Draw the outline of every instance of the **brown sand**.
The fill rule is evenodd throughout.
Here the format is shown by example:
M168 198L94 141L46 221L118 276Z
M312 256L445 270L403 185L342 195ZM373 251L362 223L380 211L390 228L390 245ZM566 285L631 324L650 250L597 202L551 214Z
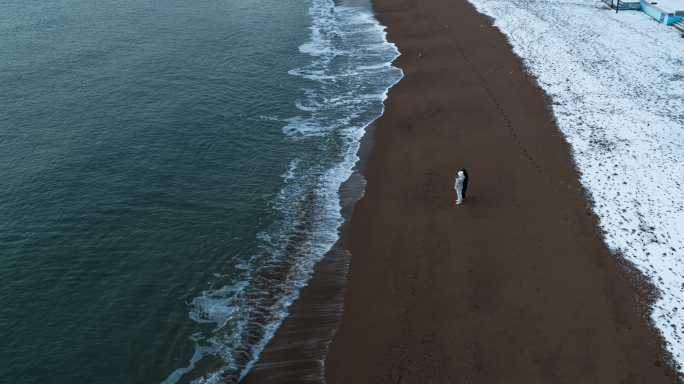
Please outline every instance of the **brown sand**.
M646 309L631 276L603 244L581 188L567 146L554 123L544 94L526 73L502 34L465 0L375 0L376 12L403 54L396 64L405 71L405 79L391 91L385 115L377 122L376 141L365 171L368 182L366 195L358 204L352 219L349 248L352 255L343 319L327 360L328 383L673 383L678 381L663 355L662 340L649 325ZM469 198L462 207L452 207L454 173L460 166L470 170Z
M352 256L342 321L325 363L328 384L399 383L675 383L679 381L662 348L662 339L649 325L648 314L649 287L605 248L578 180L568 147L553 121L545 95L528 76L503 35L465 0L375 0L376 13L403 54L397 62L407 76L391 90L385 115L377 121L374 146L364 173L368 181L365 197L356 205L345 239ZM469 197L463 206L452 207L454 173L464 166L470 173ZM302 378L283 375L279 381L272 375L269 380L251 382L303 382ZM288 351L289 359L295 359L297 351Z

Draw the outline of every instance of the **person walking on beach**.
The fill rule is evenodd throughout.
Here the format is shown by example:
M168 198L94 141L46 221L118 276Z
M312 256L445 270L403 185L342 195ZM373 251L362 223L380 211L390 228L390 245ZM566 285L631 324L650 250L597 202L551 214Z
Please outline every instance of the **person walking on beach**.
M454 186L456 193L456 204L461 205L466 197L466 193L468 184L468 175L466 169L462 169L457 172Z

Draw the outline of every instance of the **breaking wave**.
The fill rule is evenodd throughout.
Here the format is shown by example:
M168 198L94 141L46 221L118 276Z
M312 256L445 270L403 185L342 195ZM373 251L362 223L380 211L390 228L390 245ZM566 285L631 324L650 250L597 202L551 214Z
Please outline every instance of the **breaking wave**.
M301 78L306 85L301 91L301 97L294 101L299 114L291 118L261 117L283 121L282 133L291 141L306 145L308 149L289 162L287 171L282 175L282 188L271 205L280 219L258 234L259 251L238 267L240 273L222 287L205 291L190 302L190 317L194 322L207 326L207 331L194 334L195 352L188 365L173 372L162 384L175 384L186 374L192 372L203 358L220 359L220 368L202 372L192 383L238 382L247 374L288 313L288 309L311 277L315 265L331 248L338 239L338 232L343 220L340 210L339 187L352 173L360 143L367 126L382 114L387 91L402 78L402 72L391 64L399 55L397 48L386 40L386 32L367 8L337 4L331 0L313 0L310 10L311 20L310 39L298 49L309 58L307 65L289 70L290 75Z

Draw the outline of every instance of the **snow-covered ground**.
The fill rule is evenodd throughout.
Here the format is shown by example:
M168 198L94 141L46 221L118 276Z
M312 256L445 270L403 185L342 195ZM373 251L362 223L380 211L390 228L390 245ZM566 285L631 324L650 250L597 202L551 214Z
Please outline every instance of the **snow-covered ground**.
M634 11L610 12L600 0L470 0L479 11L494 18L496 26L508 36L512 45L553 101L553 109L559 126L572 147L583 185L591 194L607 244L613 251L621 253L649 277L661 293L653 308L652 319L667 341L669 349L680 366L684 366L684 41L674 29L658 23L642 12Z
M684 10L684 0L657 0L657 2L656 6L668 12L672 12Z

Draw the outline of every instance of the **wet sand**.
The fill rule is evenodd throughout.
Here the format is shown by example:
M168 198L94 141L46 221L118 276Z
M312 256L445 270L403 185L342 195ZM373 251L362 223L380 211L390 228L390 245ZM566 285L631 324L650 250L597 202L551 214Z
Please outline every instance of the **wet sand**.
M252 370L243 381L246 384L322 383L325 379L325 359L343 313L346 282L351 256L346 248L347 236L350 230L350 219L353 214L356 202L364 195L366 181L362 174L369 153L373 147L374 125L367 128L358 154L360 158L351 177L341 185L340 193L342 213L346 221L341 230L341 238L316 266L312 280L302 290L299 297L289 310L290 314L269 343Z
M550 102L526 72L501 33L465 0L375 0L375 11L402 53L396 64L405 71L405 78L391 90L384 115L377 121L373 147L363 172L367 180L365 196L358 202L344 236L344 245L352 253L341 322L324 363L328 384L407 383L677 383L678 379L663 348L663 340L649 324L648 305L654 293L645 280L605 247L573 164L569 148L553 121ZM278 355L268 354L280 345L308 339L304 332L286 337L280 331L259 364L274 364L284 356L297 361L297 348ZM287 374L288 368L259 370L259 365L247 382L307 382L300 376ZM469 196L463 207L452 206L454 173L464 166L470 173ZM286 330L296 322L297 313L307 313L307 291L315 291L316 277L282 328ZM299 321L299 329L312 328Z

